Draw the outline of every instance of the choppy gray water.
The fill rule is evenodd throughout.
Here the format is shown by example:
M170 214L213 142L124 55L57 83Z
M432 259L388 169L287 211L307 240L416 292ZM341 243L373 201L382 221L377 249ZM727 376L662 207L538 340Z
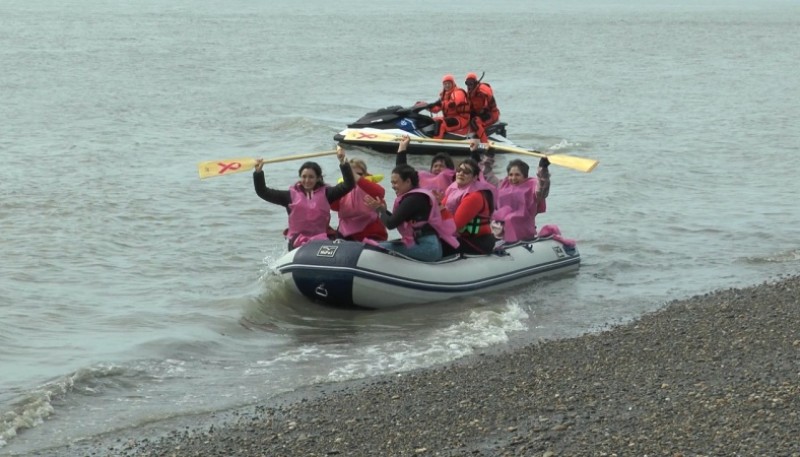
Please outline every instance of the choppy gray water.
M0 7L0 196L0 454L16 455L166 418L251 404L299 386L403 371L453 360L485 348L579 334L656 309L669 300L800 272L800 216L797 173L800 7L797 3L766 0L610 3L573 0L559 3L498 1L488 4L470 0L451 5L372 2L156 2L5 0ZM249 173L199 181L196 162L236 156L272 157L331 149L333 134L370 109L436 98L444 72L460 78L470 71L487 72L514 143L599 159L601 165L590 175L554 168L552 193L539 224L554 223L578 242L584 260L579 274L531 284L526 288L428 308L382 312L344 312L320 307L288 296L268 265L284 252L285 212L256 198ZM299 164L290 162L266 167L270 185L289 186ZM391 170L394 158L353 150L377 172ZM326 158L322 168L335 172L335 159Z

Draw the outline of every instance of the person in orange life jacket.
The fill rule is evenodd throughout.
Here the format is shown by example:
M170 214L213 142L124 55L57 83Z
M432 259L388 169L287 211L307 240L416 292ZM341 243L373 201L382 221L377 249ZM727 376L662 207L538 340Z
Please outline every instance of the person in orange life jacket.
M331 217L330 212L330 203L339 199L352 190L356 184L349 164L346 160L345 153L341 147L337 147L337 157L340 163L340 169L344 178L343 182L332 187L325 184L323 179L321 167L315 162L304 162L299 169L300 180L287 190L279 190L266 187L262 158L257 160L253 176L256 194L265 201L285 207L289 216L288 229L284 232L289 242L289 250L296 248L311 240L331 238L332 230L329 226Z
M507 164L507 177L499 184L497 194L498 206L492 217L491 227L494 234L505 243L513 243L517 241L534 239L536 235L535 215L546 211L546 199L549 194L550 184L549 160L541 157L537 173L537 177L529 178L529 165L523 161L516 158Z
M442 204L452 215L458 231L460 248L456 251L467 254L488 254L493 251L496 241L490 227L490 221L495 205L495 187L488 183L479 179L480 169L478 163L471 159L465 159L457 168L456 181L447 188Z
M431 113L435 113L442 112L442 117L433 118L439 127L435 138L443 138L447 132L453 132L461 134L465 134L469 126L470 114L470 107L466 91L456 86L455 80L452 75L448 74L442 78L443 89L439 95L439 100L430 105L429 104Z
M385 197L385 190L381 185L367 178L372 175L368 173L366 163L360 159L350 159L350 166L357 186L350 192L340 199L331 203L331 209L338 212L339 220L337 231L337 236L344 239L354 241L362 241L367 238L377 241L384 241L388 239L388 234L386 229L379 219L375 211L364 203L364 197L368 195L381 200Z
M423 261L436 261L442 258L443 244L454 250L458 245L455 227L452 218L444 218L436 198L431 191L419 187L419 176L414 168L406 164L401 164L392 169L391 184L397 196L391 213L386 210L385 202L369 196L365 197L365 203L377 212L383 224L389 229L396 228L402 239L378 243L382 248L400 253L411 258Z
M488 143L488 136L486 132L486 128L499 121L500 113L495 100L492 89L489 84L478 81L476 73L468 73L465 80L470 108L470 126L482 143Z
M430 171L418 171L419 179L419 186L422 188L432 190L438 201L443 197L444 191L455 179L455 173L453 160L446 152L440 152L433 156L431 162ZM396 165L400 165L407 164L407 150L410 140L409 135L404 135L399 143L396 160Z

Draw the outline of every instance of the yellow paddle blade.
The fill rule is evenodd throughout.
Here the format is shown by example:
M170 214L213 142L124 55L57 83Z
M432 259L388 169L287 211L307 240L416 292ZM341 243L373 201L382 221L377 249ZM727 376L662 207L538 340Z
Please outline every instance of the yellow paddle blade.
M198 172L201 179L238 173L248 171L255 168L256 160L252 158L234 158L232 159L226 159L200 162L198 165Z
M553 164L587 173L591 172L599 164L598 160L560 154L547 155L548 160Z
M381 133L374 131L365 131L351 130L345 134L344 139L346 141L379 142L398 142L402 139L403 135L387 133ZM453 140L416 137L411 136L409 141L420 143L452 143L468 145L470 140Z
M374 183L377 183L383 180L384 176L385 175L379 174L372 174L374 175L363 176L363 178L368 180ZM341 183L344 181L342 177L340 177L337 182L337 183Z
M492 148L501 151L538 157L547 157L551 164L573 169L579 171L589 173L600 163L594 159L585 158L574 156L559 154L546 154L536 151L532 151L516 147L495 144L491 143Z
M600 163L596 160L592 159L560 154L546 154L517 147L509 146L491 142L491 148L500 151L533 156L538 157L547 157L552 164L584 172L590 172ZM369 142L381 142L394 141L398 142L402 139L402 135L381 133L373 131L363 131L351 130L345 136L345 140ZM469 145L470 140L456 140L412 137L410 142L427 143L452 143Z
M200 162L198 165L198 172L201 179L238 173L248 171L254 169L256 164L256 159L252 158L234 158ZM274 158L264 159L264 164L303 159L336 154L336 149Z
M402 139L402 135L380 133L372 131L362 131L350 130L345 134L344 139L346 141L378 142L398 142Z

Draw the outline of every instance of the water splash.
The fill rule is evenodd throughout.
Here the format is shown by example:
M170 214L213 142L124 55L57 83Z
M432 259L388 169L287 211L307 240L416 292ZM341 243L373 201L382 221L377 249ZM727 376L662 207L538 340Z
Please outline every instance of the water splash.
M470 312L463 320L440 329L436 329L425 334L412 334L404 340L395 339L358 348L353 353L352 348L348 348L347 363L318 378L317 382L341 381L390 373L407 371L450 362L457 359L474 354L476 350L506 343L510 333L527 330L526 322L528 315L515 299L509 299L506 304L499 309L478 309Z
M788 263L800 261L800 249L792 249L784 251L778 252L773 254L762 256L751 256L743 259L745 262L757 265L777 263Z
M7 445L8 441L23 430L33 428L43 424L45 420L54 413L56 409L55 405L64 401L71 392L78 392L89 395L95 395L103 379L121 375L124 371L121 367L110 365L100 365L93 367L81 369L71 374L47 383L22 394L19 399L11 404L11 410L4 412L0 418L0 447Z

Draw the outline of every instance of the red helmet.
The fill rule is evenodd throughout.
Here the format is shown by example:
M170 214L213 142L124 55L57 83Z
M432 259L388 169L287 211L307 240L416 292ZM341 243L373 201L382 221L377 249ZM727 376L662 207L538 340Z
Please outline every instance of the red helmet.
M478 77L477 76L474 72L471 72L467 74L465 79L468 80L472 79L477 81Z
M451 74L445 74L442 79L442 83L449 81L455 84L455 80L453 75Z

